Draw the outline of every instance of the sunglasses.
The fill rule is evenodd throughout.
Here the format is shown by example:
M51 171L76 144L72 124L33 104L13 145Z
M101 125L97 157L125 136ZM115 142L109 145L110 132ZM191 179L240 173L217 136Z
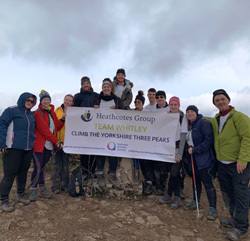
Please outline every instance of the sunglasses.
M162 98L160 99L166 98L164 96L160 95L161 96L157 96L156 99Z
M135 104L138 104L143 103L139 100L134 101Z
M34 103L35 102L31 99L27 99L26 102Z

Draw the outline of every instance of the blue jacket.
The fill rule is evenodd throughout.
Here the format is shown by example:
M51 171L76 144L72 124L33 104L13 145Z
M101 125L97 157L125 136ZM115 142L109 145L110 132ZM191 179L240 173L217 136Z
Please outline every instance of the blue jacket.
M93 91L92 87L90 90L91 91L83 91L81 88L80 93L75 94L74 99L74 105L72 106L83 107L94 107L94 102L99 96L99 94Z
M34 113L29 110L25 108L25 102L28 98L32 96L35 102L33 105L34 107L36 103L36 96L30 93L24 92L26 93L21 94L17 102L17 105L12 107L7 108L3 113L0 119L0 149L6 148L25 149L32 149L34 144L35 136L34 132L35 130L35 118Z
M192 135L193 145L194 143L193 152L194 160L196 163L199 171L200 170L206 168L211 168L216 162L215 155L214 157L213 150L214 140L213 131L211 123L206 120L202 119L202 115L198 113L197 119L193 122L191 123L192 127Z

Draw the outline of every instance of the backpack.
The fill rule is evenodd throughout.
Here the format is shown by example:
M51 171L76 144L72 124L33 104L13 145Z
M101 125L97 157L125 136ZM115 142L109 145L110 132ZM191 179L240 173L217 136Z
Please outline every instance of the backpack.
M248 190L249 194L249 208L250 206L250 186Z
M73 197L78 197L84 195L84 190L82 184L82 169L84 169L80 166L79 166L73 170L70 178L68 186L69 190L69 195ZM77 185L79 189L79 191L77 194L76 188L77 190ZM78 182L78 185L75 183Z

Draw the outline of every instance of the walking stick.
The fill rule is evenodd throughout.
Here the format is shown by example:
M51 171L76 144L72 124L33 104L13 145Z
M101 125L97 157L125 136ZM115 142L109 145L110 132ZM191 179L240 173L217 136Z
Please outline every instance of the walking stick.
M197 192L196 181L195 176L194 163L193 158L193 154L191 154L191 162L192 168L193 178L195 193L196 204L197 210L197 215L199 218L199 210L198 203Z
M44 166L40 171L35 177L33 180L24 191L24 192L20 194L19 198L17 199L13 205L14 208L19 201L29 189L40 175L46 167L46 165L44 165ZM60 145L58 148L53 154L50 158L50 159L54 158L55 154L57 153L60 148L61 150Z

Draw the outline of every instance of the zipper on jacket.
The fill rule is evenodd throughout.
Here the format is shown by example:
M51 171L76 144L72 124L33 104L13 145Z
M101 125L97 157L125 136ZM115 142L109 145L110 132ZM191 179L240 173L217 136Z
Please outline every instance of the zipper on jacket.
M30 123L29 119L27 115L27 109L25 109L25 115L27 119L28 125L27 138L27 151L29 148L29 135Z
M228 119L232 117L233 116L229 114L229 115L225 122L224 123L223 127L222 127L221 131L219 131L220 119L221 115L220 115L215 119L217 119L218 129L218 134L220 134L223 130L225 126L228 121Z

